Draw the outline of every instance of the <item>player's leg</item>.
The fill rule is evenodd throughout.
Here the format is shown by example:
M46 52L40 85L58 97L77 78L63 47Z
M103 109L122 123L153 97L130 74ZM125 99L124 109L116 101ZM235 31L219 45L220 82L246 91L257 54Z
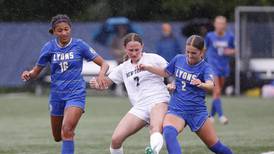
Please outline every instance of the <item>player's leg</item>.
M169 154L181 154L181 148L179 143L177 139L178 134L183 131L184 127L186 123L183 119L175 115L171 114L166 114L165 119L164 117L163 128L163 133L166 143L167 149Z
M217 77L213 78L215 79L215 85L213 91L213 96L212 109L211 116L213 117L216 111L218 113L219 119L221 123L226 124L228 123L228 119L223 115L223 111L222 107L221 96L222 89L224 85L225 81L225 78L223 77Z
M146 125L146 122L131 113L127 113L121 120L117 126L112 136L111 144L110 149L110 153L113 154L123 154L123 151L122 144L126 138L134 134Z
M63 118L64 112L65 102L58 100L52 100L49 102L49 106L51 118L51 122L52 134L54 138L55 141L58 142L62 140L61 132L62 128Z
M223 124L227 124L228 122L228 120L226 116L224 116L223 111L221 97L221 93L224 86L225 81L225 77L219 77L219 86L218 91L215 97L213 98L217 98L214 100L217 100L216 107L216 112L218 113L219 117L219 121Z
M52 133L55 141L58 142L62 140L61 132L62 128L63 116L55 116L51 115L51 123Z
M214 77L215 85L213 89L213 98L212 107L211 114L212 118L216 113L217 111L217 107L220 103L221 89L220 81L220 77L216 76Z
M220 142L217 137L216 132L214 128L212 123L211 123L209 119L207 119L203 125L196 133L200 138L207 146L211 151L217 154L231 154L233 153L230 148L229 148L225 145Z
M164 117L167 111L167 103L157 103L152 107L150 115L150 145L153 151L157 154L159 153L163 145L163 138L162 133L163 123Z
M62 129L62 138L63 142L62 147L62 154L73 154L74 152L74 140L73 142L74 136L74 131L81 116L83 112L83 109L75 106L70 106L65 109L63 122Z

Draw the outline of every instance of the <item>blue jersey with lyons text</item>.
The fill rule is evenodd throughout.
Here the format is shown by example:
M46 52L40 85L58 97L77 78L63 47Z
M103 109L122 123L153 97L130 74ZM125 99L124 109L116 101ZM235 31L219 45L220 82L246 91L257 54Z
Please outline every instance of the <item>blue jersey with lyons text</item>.
M224 49L226 48L230 48L234 49L235 48L234 41L234 37L232 33L226 32L225 33L223 36L219 36L214 32L209 32L206 36L205 38L206 48L207 49L206 54L207 61L214 69L214 71L222 71L229 72L229 56L224 55ZM219 74L219 72L215 72L215 74Z
M176 88L172 95L169 105L169 108L171 108L180 112L185 113L192 113L207 112L207 109L205 103L205 99L206 91L196 86L191 84L191 80L194 79L199 79L203 82L207 81L208 80L212 80L213 82L213 73L211 68L209 64L203 60L201 61L197 64L193 65L189 65L187 61L187 57L183 54L179 54L171 60L171 61L166 68L166 70L169 74L174 76L175 78L175 82Z
M41 51L41 53L37 63L38 66L45 67L49 62L51 71L51 99L59 99L66 100L74 98L85 97L85 89L86 85L81 74L82 71L83 59L90 61L94 60L97 54L90 46L80 39L76 39L72 38L70 42L66 46L62 47L57 43L57 39L51 40L44 45Z

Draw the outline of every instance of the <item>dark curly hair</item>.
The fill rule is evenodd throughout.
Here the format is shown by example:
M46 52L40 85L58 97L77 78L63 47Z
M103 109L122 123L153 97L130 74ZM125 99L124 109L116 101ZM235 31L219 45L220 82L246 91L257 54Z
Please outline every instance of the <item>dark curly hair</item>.
M66 22L71 28L71 21L69 17L67 15L63 14L59 14L57 15L53 17L52 17L51 21L50 25L51 23L51 28L49 29L49 33L52 34L53 34L53 31L57 24L62 22Z

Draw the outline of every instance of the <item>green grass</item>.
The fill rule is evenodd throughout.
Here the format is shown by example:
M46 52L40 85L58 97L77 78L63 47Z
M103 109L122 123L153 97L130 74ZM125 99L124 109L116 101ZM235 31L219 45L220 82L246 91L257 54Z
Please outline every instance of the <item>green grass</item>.
M37 97L30 94L8 94L4 95L0 95L0 154L57 154L60 150L60 143L54 142L51 133L47 102L47 96ZM228 145L234 150L235 154L257 154L268 151L274 151L274 99L270 100L257 98L237 97L225 97L223 100L226 115L230 118L230 124L225 126L215 122L215 125L218 135L223 142ZM108 154L111 135L116 125L125 113L129 110L130 106L127 98L107 97L94 97L87 97L87 105L86 112L80 122L76 131L76 154ZM179 138L184 154L204 154L211 153L195 134L190 132L188 128L179 136ZM145 147L149 142L148 128L145 128L125 141L124 150L126 154L143 154ZM165 147L161 153L166 153Z

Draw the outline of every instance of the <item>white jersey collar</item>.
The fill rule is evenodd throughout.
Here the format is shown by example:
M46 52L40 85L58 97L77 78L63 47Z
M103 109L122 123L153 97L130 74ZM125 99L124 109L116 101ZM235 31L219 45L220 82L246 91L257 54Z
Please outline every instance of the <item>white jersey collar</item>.
M63 47L59 45L57 38L55 40L56 45L60 48L64 48L70 45L72 41L72 37L70 40L68 44Z

